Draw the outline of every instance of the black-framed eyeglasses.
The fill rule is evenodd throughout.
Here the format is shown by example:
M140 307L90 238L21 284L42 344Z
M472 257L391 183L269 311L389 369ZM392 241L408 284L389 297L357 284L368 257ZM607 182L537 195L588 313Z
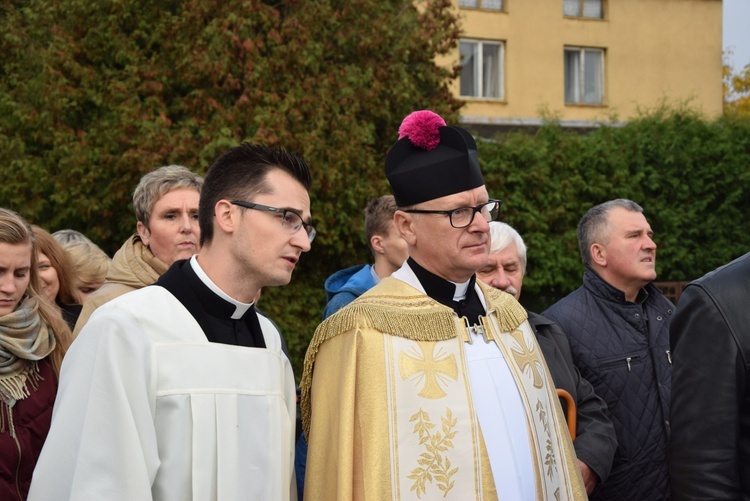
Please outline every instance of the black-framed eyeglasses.
M399 209L408 213L433 214L438 214L449 215L450 223L454 228L464 228L469 226L472 222L476 213L480 213L484 219L488 222L497 220L500 212L502 200L492 200L474 207L463 207L450 210L430 210L408 209L410 210Z
M286 209L278 208L256 203L237 201L231 201L232 204L245 208L270 212L281 215L281 222L282 228L286 229L289 233L296 233L300 228L304 227L306 233L311 244L316 235L316 230L312 225L305 222L300 214L290 209Z

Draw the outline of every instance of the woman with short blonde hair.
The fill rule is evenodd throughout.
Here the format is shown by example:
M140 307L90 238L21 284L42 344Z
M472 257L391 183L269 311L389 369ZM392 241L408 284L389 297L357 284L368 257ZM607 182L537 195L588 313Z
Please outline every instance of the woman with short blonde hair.
M78 334L97 307L123 294L153 284L176 261L189 258L199 250L200 232L198 221L198 207L203 178L182 166L171 165L161 167L143 176L133 194L133 206L136 217L136 233L128 239L113 257L104 285L88 297L74 330L74 335Z

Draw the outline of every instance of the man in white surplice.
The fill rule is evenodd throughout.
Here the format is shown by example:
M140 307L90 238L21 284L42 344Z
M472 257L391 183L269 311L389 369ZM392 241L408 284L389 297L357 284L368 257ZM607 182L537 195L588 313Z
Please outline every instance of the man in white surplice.
M262 287L287 285L302 252L309 251L315 232L310 220L310 169L300 156L275 148L244 143L220 155L207 172L198 207L202 249L190 259L175 262L155 285L126 294L97 309L67 354L63 364L51 429L34 474L29 499L174 500L296 499L293 470L293 444L296 422L294 377L280 335L271 321L255 310L254 301ZM169 211L156 217L171 217Z

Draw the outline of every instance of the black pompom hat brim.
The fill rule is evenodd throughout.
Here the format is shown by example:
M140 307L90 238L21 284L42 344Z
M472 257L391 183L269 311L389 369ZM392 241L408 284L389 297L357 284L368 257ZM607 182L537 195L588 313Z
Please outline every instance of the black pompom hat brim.
M412 144L408 137L404 137L395 143L388 152L385 165L386 176L391 186L396 203L400 207L412 206L423 202L466 191L482 186L484 182L479 163L476 144L471 134L459 127L445 126L439 128L440 144L430 151Z

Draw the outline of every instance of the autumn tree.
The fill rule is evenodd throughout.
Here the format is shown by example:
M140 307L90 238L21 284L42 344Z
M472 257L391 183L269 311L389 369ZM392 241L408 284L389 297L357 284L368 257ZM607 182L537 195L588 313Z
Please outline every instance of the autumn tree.
M382 162L389 147L397 138L397 127L404 116L415 109L430 108L456 123L460 104L448 89L456 69L436 65L435 58L457 47L458 21L450 0L288 0L283 2L199 0L59 0L55 2L3 0L0 10L0 153L3 182L0 186L1 205L18 210L30 220L52 230L68 227L83 231L112 253L136 227L129 198L141 175L163 164L182 164L201 173L220 152L244 140L280 145L302 153L313 169L312 212L319 235L311 253L303 258L290 287L265 291L261 306L279 321L295 357L301 357L324 304L323 279L340 267L370 259L364 242L362 209L368 199L387 192Z
M725 115L729 115L750 118L750 63L741 70L736 73L732 65L724 64L723 69L723 88L724 102L723 109Z

